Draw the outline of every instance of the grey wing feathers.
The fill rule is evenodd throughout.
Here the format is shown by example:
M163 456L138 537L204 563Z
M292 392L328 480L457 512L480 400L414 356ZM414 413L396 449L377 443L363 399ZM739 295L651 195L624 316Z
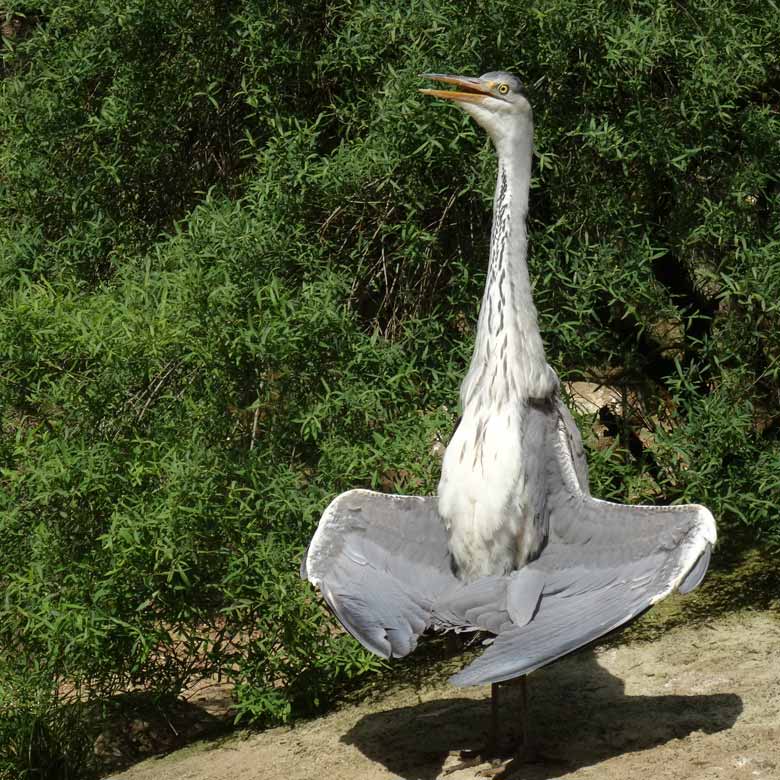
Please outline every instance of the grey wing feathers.
M546 543L535 560L506 576L484 577L466 584L453 576L446 532L439 516L436 497L396 496L355 489L341 495L326 508L300 570L320 591L345 628L367 648L382 657L402 657L413 650L421 633L428 627L452 631L487 630L498 637L478 660L451 679L458 686L502 681L531 671L594 641L636 617L676 588L685 593L697 586L705 574L716 535L713 517L704 507L695 505L664 507L618 505L590 497L579 435L564 406L532 410L534 430L539 434L537 474L543 491L548 525Z
M585 493L589 493L589 475L586 455L579 430L569 410L562 400L558 399L558 412L566 433L566 445L570 454L572 466L580 490Z
M591 498L580 487L568 445L568 433L562 422L548 460L550 537L540 556L523 570L540 574L545 584L534 617L526 626L506 625L488 650L468 667L450 679L457 686L501 681L529 672L587 644L632 620L677 587L686 592L696 586L705 574L715 536L714 520L706 508L696 505L664 507L619 505Z
M446 535L436 509L436 499L382 494L364 490L352 490L337 497L324 512L306 555L301 571L321 592L326 601L346 629L368 649L383 657L401 657L414 650L419 636L430 623L433 602L441 592L458 584L452 573Z
M678 592L684 595L694 590L702 581L708 569L711 557L711 552L712 548L711 544L707 544L704 551L702 552L693 568L686 574L683 580L678 587Z
M579 547L581 553L577 565L570 565L570 551L562 545L548 545L538 560L528 566L529 570L543 571L545 586L532 620L524 626L505 625L490 648L472 664L451 679L455 685L470 685L501 681L527 673L594 641L635 618L674 589L676 581L685 582L685 545L672 551L650 546L645 556L624 555L620 547L602 546L596 538ZM689 576L708 560L710 544L704 540L702 552L695 559ZM633 521L628 510L621 519L627 525ZM690 525L684 533L696 533ZM682 529L686 526L685 519L680 517Z
M456 580L443 590L434 604L431 625L440 630L452 630L459 632L481 630L498 634L509 625L523 625L532 619L539 601L544 583L539 573L530 571L528 567L505 576L486 576L466 584Z

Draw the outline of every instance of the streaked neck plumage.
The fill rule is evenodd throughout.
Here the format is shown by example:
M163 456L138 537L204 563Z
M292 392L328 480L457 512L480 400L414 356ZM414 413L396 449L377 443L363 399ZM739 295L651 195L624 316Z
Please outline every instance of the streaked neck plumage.
M535 558L546 537L544 514L529 486L539 481L533 475L540 462L534 453L526 453L525 431L529 400L553 397L558 387L557 377L545 360L526 262L527 248L526 219L528 208L532 147L532 123L530 113L517 118L515 133L495 141L499 159L487 282L478 323L475 350L468 373L461 386L462 417L443 458L438 507L449 536L449 547L458 576L467 581L490 575L503 575Z
M557 379L547 363L539 330L527 265L527 218L531 170L533 135L531 114L518 120L517 133L496 142L498 157L498 171L488 273L477 329L475 348L470 367L461 387L461 402L464 410L473 404L490 405L521 402L529 398L541 398L550 394L557 386Z

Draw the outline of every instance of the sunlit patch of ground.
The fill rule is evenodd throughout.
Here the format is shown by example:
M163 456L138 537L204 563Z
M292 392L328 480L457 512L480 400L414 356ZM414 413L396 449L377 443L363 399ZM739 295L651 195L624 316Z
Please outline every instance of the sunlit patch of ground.
M540 749L557 760L516 768L517 779L590 778L610 780L647 776L692 780L780 778L780 568L769 557L749 551L720 562L696 594L668 599L617 637L530 675L531 721ZM462 652L447 658L453 648L439 640L348 697L335 713L288 728L236 735L149 760L115 777L125 780L229 780L279 778L298 780L331 777L347 780L436 780L455 761L455 751L480 744L489 718L489 687L456 690L447 684L446 677L463 664ZM509 687L503 695L505 740L517 738L517 692ZM447 775L452 780L474 779L476 768Z

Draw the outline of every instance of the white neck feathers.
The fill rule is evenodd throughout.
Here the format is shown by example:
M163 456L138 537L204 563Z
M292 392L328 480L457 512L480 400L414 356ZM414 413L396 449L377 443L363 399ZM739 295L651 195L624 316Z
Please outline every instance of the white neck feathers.
M529 116L528 124L513 139L504 139L496 144L499 157L487 281L478 322L475 349L469 370L461 386L461 401L464 411L473 404L492 407L548 396L557 388L557 378L547 363L539 330L527 265L527 218L532 154L532 124Z

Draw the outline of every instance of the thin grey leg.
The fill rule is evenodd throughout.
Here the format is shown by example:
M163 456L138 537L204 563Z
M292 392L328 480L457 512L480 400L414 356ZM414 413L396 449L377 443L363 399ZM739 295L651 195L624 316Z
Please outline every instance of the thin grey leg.
M521 743L524 749L528 749L530 745L530 727L528 705L528 690L527 675L520 676L521 696Z
M498 682L491 684L491 716L490 729L487 747L487 751L488 755L497 755L500 742L500 702L499 698L500 686Z

